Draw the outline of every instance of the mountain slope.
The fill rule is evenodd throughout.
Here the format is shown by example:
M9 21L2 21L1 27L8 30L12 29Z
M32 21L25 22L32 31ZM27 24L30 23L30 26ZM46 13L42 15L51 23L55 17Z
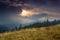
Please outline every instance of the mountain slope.
M24 29L12 32L0 34L0 40L60 40L60 25L56 25L54 26L45 27L37 28Z

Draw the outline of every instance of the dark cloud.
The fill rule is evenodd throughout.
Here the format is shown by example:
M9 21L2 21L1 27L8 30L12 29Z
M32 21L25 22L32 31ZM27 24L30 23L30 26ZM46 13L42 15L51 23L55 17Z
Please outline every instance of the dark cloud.
M32 22L39 19L45 19L43 17L49 16L50 17L60 17L60 10L59 12L60 8L60 7L56 7L59 6L60 6L60 0L9 0L11 1L6 0L8 1L6 2L7 1L1 2L1 0L0 1L0 21L1 23L5 23L6 25L7 21L9 23L13 21L14 22L25 23L25 24L29 22ZM16 18L16 14L20 14L22 11L22 9L27 10L28 10L29 14L29 15L27 15L30 17L28 17L25 18L19 15L19 19L17 16ZM15 15L15 17L11 16L9 16L10 14ZM32 15L33 16L29 16L30 15ZM23 8L22 6L23 4ZM31 4L31 5L30 6L30 4ZM33 4L33 5L32 6L32 4ZM47 5L48 5L48 6L47 7ZM53 7L52 8L52 6L53 6ZM33 7L33 8L32 9L32 7ZM57 8L54 8L55 7ZM48 10L47 11L47 9L48 9ZM31 11L31 12L30 13L30 11ZM24 12L23 11L23 13L24 13ZM28 13L27 12L27 14L28 14ZM5 17L5 15L6 15L6 16Z
M11 24L15 22L12 20L12 16L14 16L22 12L21 6L16 6L18 7L14 6L9 6L10 4L6 2L7 3L3 2L0 2L0 24L4 25L5 24L10 24L11 22Z
M20 6L15 7L17 6L15 4L16 2L19 3L19 1L20 1L20 4L24 4L27 3L28 5L28 1L30 3L32 3L37 6L39 3L40 7L42 5L46 5L55 6L53 5L57 6L58 5L59 6L60 1L59 0L10 0L11 1L17 1L15 2L13 2L10 6L10 3L8 2L7 3L5 2L1 3L3 2L0 2L0 14L17 14L22 12L22 7ZM32 8L27 6L23 6L26 10L26 7L29 9ZM13 5L12 6L12 4L13 4ZM7 0L7 1L8 1L8 0Z
M9 6L8 2L7 4L2 2L0 2L0 14L6 15L9 14L17 14L21 12L22 12L21 7L22 6L16 6L18 7L13 6Z
M43 5L48 5L52 6L59 5L60 4L60 0L26 0L25 2L32 4Z

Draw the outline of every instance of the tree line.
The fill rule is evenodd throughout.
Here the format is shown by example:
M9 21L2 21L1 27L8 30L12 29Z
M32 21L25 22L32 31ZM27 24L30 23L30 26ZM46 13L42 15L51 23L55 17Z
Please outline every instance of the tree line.
M17 26L14 28L10 30L12 31L19 30L29 28L37 28L44 27L48 27L52 25L55 25L60 24L60 20L49 21L48 18L46 21L42 22L38 22L28 25L27 25L23 27L22 28L23 25L21 23L18 29ZM0 26L0 33L9 32L10 31L8 27L2 26Z

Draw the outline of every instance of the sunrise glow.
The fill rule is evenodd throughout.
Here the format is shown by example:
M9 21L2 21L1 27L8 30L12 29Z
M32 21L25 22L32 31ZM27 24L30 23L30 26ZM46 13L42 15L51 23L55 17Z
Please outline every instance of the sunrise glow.
M24 16L32 16L30 15L34 12L27 10L22 10L22 13L19 15Z
M24 8L20 14L20 16L25 16L29 17L34 15L38 15L40 13L34 9L30 10L26 10Z

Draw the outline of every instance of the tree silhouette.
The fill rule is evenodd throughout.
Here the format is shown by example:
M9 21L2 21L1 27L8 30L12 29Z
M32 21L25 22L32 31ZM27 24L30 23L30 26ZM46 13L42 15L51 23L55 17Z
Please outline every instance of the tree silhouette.
M22 24L20 24L19 29L22 29Z

